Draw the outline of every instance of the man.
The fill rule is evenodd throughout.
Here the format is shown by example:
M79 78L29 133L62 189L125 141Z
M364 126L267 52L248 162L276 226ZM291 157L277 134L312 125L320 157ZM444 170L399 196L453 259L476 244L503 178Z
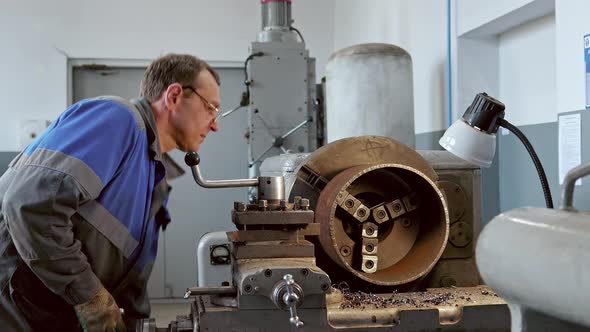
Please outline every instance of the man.
M148 67L141 84L141 98L130 102L117 97L102 97L80 101L69 108L39 137L11 162L8 170L0 179L0 331L69 331L73 330L96 331L134 329L134 320L150 315L146 285L156 254L159 229L170 221L165 205L170 188L167 183L166 152L176 148L185 151L197 151L209 132L218 130L219 78L216 72L203 61L189 55L169 54L156 60Z

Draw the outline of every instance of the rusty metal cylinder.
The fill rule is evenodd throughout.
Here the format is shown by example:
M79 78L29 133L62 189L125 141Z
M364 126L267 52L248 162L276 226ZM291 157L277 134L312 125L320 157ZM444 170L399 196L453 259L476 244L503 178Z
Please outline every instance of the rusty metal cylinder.
M310 207L315 213L315 222L320 224L320 236L316 243L316 255L319 266L333 276L333 281L344 281L355 283L350 286L372 292L373 286L394 286L401 289L418 285L420 280L435 266L444 251L449 235L449 216L447 203L440 189L438 176L428 161L410 147L390 138L379 136L356 136L342 139L323 146L304 159L294 171L296 175L288 193L289 197L302 196L309 199Z
M320 194L315 211L316 215L315 220L322 225L319 240L322 249L335 263L357 277L371 284L383 286L392 286L406 284L419 279L431 271L442 255L448 239L449 229L449 221L448 208L442 192L432 180L418 169L402 164L393 164L392 163L354 166L340 172L330 180Z

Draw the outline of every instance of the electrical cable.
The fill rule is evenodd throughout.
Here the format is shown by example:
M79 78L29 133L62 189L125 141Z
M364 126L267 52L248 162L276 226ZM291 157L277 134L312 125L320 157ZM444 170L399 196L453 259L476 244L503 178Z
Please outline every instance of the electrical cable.
M247 102L247 104L249 104L250 96L250 83L248 72L248 64L250 60L257 56L262 56L265 54L262 52L255 52L257 53L250 54L246 59L244 63L244 74L245 78L244 83L246 86L246 94L245 98Z
M540 179L546 203L547 208L553 208L553 204L552 197L550 190L545 172L537 155L533 147L529 141L523 133L516 127L506 120L502 118L498 118L497 124L507 129L520 139L529 153L532 159Z
M302 43L305 43L305 41L300 31L297 29L293 27L290 27L290 30L294 31L298 34L300 38Z

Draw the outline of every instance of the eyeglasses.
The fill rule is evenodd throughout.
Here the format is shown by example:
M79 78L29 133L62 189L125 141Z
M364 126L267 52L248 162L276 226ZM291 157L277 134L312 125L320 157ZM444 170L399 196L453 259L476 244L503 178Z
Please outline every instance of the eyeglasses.
M209 112L213 114L214 118L213 118L212 122L217 122L222 113L220 111L218 107L216 107L210 102L196 91L193 87L189 85L190 86L182 86L183 89L189 89L193 92L199 97L200 97L203 102L207 108Z

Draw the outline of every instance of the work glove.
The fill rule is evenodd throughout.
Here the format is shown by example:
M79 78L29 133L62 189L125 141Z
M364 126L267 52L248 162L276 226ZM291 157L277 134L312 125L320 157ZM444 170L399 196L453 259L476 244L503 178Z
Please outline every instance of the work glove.
M92 332L115 331L117 332L126 331L120 310L111 294L101 285L101 287L97 293L87 302L73 306L84 332Z

